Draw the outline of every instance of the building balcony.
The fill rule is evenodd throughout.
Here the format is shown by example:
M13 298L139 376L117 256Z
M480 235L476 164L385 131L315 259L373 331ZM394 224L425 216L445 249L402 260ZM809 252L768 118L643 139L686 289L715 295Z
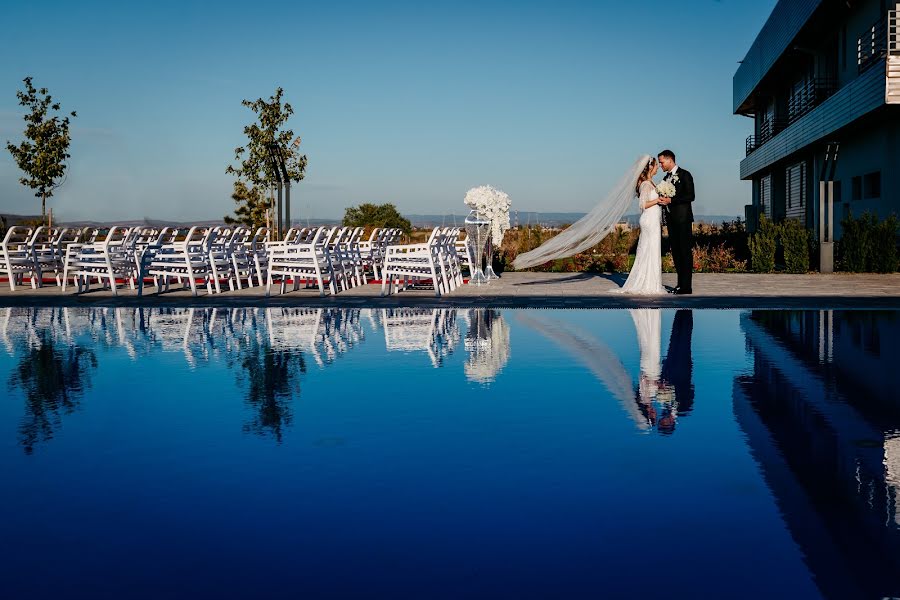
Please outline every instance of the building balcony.
M888 45L888 18L881 18L858 39L857 49L858 67L860 74L877 64L887 55Z
M746 141L746 155L748 156L754 151L767 143L790 124L787 119L772 119L770 118L763 121L759 128L759 134L749 136Z
M758 135L748 137L746 141L746 157L776 137L780 132L789 127L834 95L837 89L836 83L833 79L825 78L811 78L801 86L794 89L787 106L787 118L767 118L760 125Z
M886 101L885 85L886 71L885 61L881 60L878 67L874 65L854 80L836 91L826 85L823 90L813 86L806 86L810 91L804 95L798 95L794 111L783 129L764 139L753 137L747 143L748 156L740 163L741 179L750 179L773 164L815 143L820 142L860 118L885 105Z

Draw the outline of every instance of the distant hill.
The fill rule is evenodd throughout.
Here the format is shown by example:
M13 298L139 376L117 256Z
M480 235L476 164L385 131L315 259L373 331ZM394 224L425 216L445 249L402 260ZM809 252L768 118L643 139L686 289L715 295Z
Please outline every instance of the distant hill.
M181 228L196 226L214 226L223 224L222 219L190 221L174 221L146 218L138 220L104 221L78 220L68 221L64 220L55 224L73 227L91 227L100 228L118 225L129 227L140 226L160 227L165 226L175 226ZM547 227L558 227L571 224L582 218L586 213L520 212L511 214L511 222L513 226L540 225ZM466 214L431 215L427 214L405 214L415 228L426 228L440 226L463 226ZM317 226L338 225L342 220L338 218L328 219L292 219L295 226ZM31 216L26 215L0 214L6 221L8 227L41 220L39 215ZM720 224L725 221L734 221L738 216L720 215L695 215L695 221L710 224ZM632 225L637 225L640 215L634 214L625 216L622 220Z
M527 212L513 212L510 217L512 226L541 225L547 227L557 227L571 224L584 217L586 213L561 213ZM404 216L410 220L414 227L424 228L428 227L458 225L463 226L466 216L457 214L439 215L412 214ZM695 222L711 224L720 224L725 221L732 221L738 218L737 216L718 215L695 215ZM640 215L634 214L625 216L622 220L631 225L637 225Z

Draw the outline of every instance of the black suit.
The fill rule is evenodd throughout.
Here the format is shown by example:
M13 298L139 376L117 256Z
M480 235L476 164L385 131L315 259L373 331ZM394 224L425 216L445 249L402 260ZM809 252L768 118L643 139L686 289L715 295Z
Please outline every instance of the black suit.
M691 291L692 282L693 256L692 225L693 221L692 204L695 199L694 181L690 172L679 166L674 175L668 173L664 180L674 179L675 195L671 200L671 204L666 207L666 220L674 264L678 277L678 287L683 291Z
M661 375L663 382L673 387L678 408L678 416L684 416L690 413L693 406L695 393L692 378L692 347L693 315L691 310L678 310L675 315L667 354L662 364Z

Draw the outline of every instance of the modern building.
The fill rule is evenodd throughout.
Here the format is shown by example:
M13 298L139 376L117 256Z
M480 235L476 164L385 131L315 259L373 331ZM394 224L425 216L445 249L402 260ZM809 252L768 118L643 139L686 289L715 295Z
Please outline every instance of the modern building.
M850 214L857 216L868 210L882 218L896 212L900 217L900 188L891 181L900 157L900 2L893 0L779 0L733 78L734 113L754 118L753 134L746 139L746 157L740 164L740 178L753 181L752 205L747 207L748 222L752 228L761 213L776 221L794 217L816 231L821 219L819 188L828 143L840 144L834 172L834 239L840 239L840 220Z

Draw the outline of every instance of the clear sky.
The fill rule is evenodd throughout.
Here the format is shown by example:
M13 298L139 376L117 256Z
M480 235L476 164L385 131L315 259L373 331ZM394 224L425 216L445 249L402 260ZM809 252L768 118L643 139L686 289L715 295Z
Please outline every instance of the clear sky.
M466 189L488 182L510 193L514 209L552 212L589 210L639 154L671 147L697 180L698 214L740 214L750 199L749 185L739 181L738 166L752 121L731 114L733 74L776 2L772 0L519 1L299 2L78 2L14 0L3 5L0 46L0 212L39 213L39 200L17 183L18 171L5 148L5 140L20 141L23 124L14 94L27 74L78 115L74 125L70 176L50 204L59 218L108 220L146 217L181 220L216 218L232 211L231 178L225 171L253 113L239 104L243 98L269 97L280 84L296 112L290 123L309 158L307 177L294 192L293 216L340 217L345 207L363 202L394 202L404 213L463 214Z

